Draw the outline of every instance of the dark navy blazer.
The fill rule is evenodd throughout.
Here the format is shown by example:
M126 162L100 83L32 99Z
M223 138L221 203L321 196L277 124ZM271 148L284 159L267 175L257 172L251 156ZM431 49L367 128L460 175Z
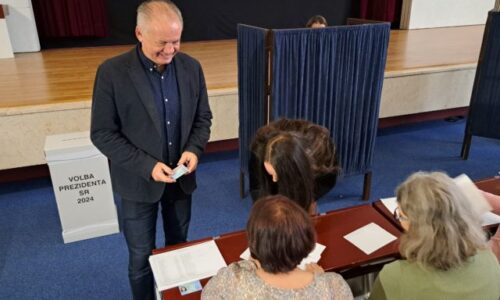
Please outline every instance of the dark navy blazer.
M96 76L93 95L91 122L91 139L95 146L110 160L111 174L114 189L124 198L128 200L153 203L159 200L166 184L155 182L151 177L152 169L158 161L162 161L162 148L165 143L160 120L151 87L135 48L126 53L109 59L99 66ZM205 81L202 69L198 61L183 53L177 53L172 62L175 66L180 100L180 150L194 152L199 158L209 138L212 115L209 105ZM185 194L191 194L196 187L195 173L177 179Z

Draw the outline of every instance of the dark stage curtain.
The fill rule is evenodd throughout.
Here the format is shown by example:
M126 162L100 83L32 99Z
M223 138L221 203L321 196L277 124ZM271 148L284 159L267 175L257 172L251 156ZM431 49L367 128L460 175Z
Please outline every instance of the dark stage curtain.
M105 4L104 0L33 0L32 2L37 24L39 35L43 38L83 37L105 37L108 31Z
M468 123L469 130L472 135L494 138L500 138L500 12L490 11L488 17L483 38L482 46L475 78L471 99Z
M360 18L364 19L390 22L393 28L399 28L402 6L402 0L360 0Z
M254 1L234 0L230 1L220 0L205 1L201 0L193 0L187 1L173 0L183 13L184 25L182 41L216 40L223 39L235 39L237 35L237 24L243 23L266 28L302 28L310 17L317 14L325 16L331 26L344 25L348 17L359 17L359 0L334 0L330 1L318 0L293 0L285 2L277 0L258 0ZM35 16L39 30L42 48L73 47L124 44L136 43L134 32L137 6L144 1L142 0L33 0ZM101 22L101 17L100 13L85 14L93 18L91 26L107 26L108 35L94 35L89 38L71 38L66 31L62 32L52 20L64 19L65 15L74 16L74 12L65 12L65 2L89 6L89 1L93 5L95 1L100 3L104 2L106 10L105 22ZM57 12L64 12L64 15L54 16L53 3L63 3ZM54 39L51 37L62 37L64 33L67 38L63 39ZM78 13L85 13L85 6L79 9ZM71 21L71 19L62 21L63 24Z
M249 152L249 146L254 134L258 128L265 124L266 116L264 112L265 108L265 82L266 60L265 43L268 30L266 29L243 25L238 25L238 40L237 44L238 68L239 120L239 144L241 171L247 174L248 170Z
M321 29L273 30L274 38L272 76L272 119L282 117L306 119L324 126L330 130L337 145L339 157L345 175L361 174L371 171L373 152L378 120L378 116L390 28L388 22L363 25L332 27Z
M182 12L185 20L183 36L183 41L198 40L231 39L236 38L236 24L248 24L265 28L297 28L304 27L308 19L314 15L321 14L327 19L330 25L346 25L346 19L351 16L351 8L357 0L289 0L285 1L277 0L255 0L251 1L237 0L213 0L209 1L203 0L192 0L188 1L174 0Z

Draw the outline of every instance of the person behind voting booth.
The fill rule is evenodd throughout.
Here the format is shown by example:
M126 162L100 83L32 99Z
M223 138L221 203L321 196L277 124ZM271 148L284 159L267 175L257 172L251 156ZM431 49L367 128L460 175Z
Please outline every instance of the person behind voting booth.
M353 298L350 288L342 277L335 273L326 273L316 264L308 264L305 271L296 267L315 248L315 230L311 219L304 209L294 202L280 194L259 199L252 207L246 229L248 243L252 259L235 262L223 268L207 283L202 292L201 298L206 300L215 299L347 299Z
M171 1L151 0L141 3L137 10L137 24L135 32L139 44L131 51L107 60L98 68L94 86L91 122L91 138L96 147L109 158L113 185L122 198L121 213L123 230L129 252L129 279L134 299L154 299L154 281L148 258L155 246L156 219L160 203L166 246L186 241L191 212L191 195L196 188L195 173L199 158L209 138L212 115L209 105L203 71L198 61L179 51L183 22L180 11ZM175 181L173 169L184 164L189 172Z
M320 15L316 15L312 17L311 17L306 24L306 27L309 28L323 28L327 26L328 26L327 20L322 16Z
M400 253L405 260L399 260L384 266L373 286L370 299L453 299L457 300L466 299L498 300L500 296L500 267L494 255L487 246L485 234L482 229L480 216L474 211L470 203L453 180L444 173L436 172L431 173L417 172L411 176L396 189L398 207L394 214L405 230L400 241Z

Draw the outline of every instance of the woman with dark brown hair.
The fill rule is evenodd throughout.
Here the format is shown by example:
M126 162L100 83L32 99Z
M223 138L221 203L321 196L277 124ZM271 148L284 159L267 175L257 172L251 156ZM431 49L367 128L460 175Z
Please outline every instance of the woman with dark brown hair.
M254 201L263 196L277 194L276 185L264 167L264 163L265 150L270 140L281 133L292 133L295 137L300 142L309 162L312 173L313 189L313 200L317 200L323 196L335 186L337 177L340 171L340 167L336 158L336 150L335 145L331 139L329 130L324 127L305 120L289 119L281 119L260 128L255 135L251 145L251 154L249 162L249 168L250 190L251 196ZM293 183L299 184L296 179Z
M311 17L306 24L306 27L309 28L323 28L327 26L328 26L328 24L326 20L323 16L319 15L314 15L316 16Z
M325 273L317 264L309 265L304 271L297 267L300 263L313 249L315 245L315 231L311 220L307 213L295 203L284 196L278 195L258 200L252 208L247 225L247 238L252 259L233 263L222 269L208 282L201 295L201 299L353 299L352 294L349 287L342 277L335 273Z
M315 213L315 208L312 204L314 199L313 190L313 175L310 161L305 152L304 146L301 140L291 133L281 133L269 140L265 150L264 163L264 168L271 177L272 184L271 189L273 194L282 194L298 204L305 210L313 214Z

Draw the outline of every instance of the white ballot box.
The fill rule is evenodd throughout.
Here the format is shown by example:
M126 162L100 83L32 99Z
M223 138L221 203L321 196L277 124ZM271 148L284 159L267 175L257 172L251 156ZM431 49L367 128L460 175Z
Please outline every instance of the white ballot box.
M90 142L89 131L47 136L45 142L44 152L49 167L56 200L62 227L62 236L65 243L111 234L119 232L119 228L116 209L114 201L107 158Z

